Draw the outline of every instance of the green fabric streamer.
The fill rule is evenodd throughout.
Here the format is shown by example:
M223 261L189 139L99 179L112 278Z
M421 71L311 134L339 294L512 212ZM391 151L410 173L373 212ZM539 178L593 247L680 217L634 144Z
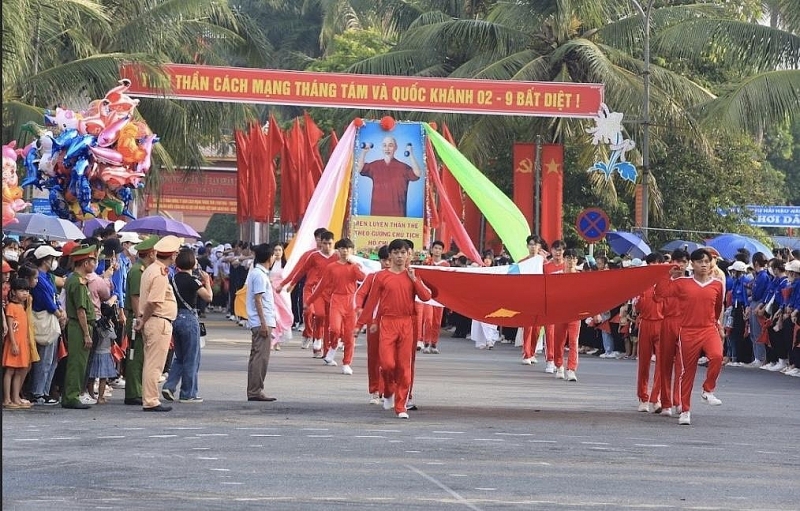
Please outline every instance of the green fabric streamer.
M435 130L430 127L427 123L423 123L426 132L438 155L458 182L464 191L473 201L500 238L511 256L517 261L528 255L526 239L531 233L527 221L524 216L512 200L499 189L487 178L462 154Z

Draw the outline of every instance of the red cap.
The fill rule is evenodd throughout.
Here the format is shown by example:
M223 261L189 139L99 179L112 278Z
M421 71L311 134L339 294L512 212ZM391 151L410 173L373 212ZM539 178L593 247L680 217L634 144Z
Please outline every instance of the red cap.
M65 245L61 248L63 256L69 256L74 249L80 246L80 244L74 241L69 241L65 243Z
M2 273L8 273L12 272L12 268L11 267L7 261L3 260L2 263Z
M707 251L715 258L721 258L721 256L718 250L712 247L706 247Z

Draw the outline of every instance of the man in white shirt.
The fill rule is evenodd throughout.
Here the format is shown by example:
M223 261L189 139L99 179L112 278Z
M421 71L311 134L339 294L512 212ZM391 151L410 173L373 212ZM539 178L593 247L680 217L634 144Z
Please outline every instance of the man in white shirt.
M267 396L263 393L264 383L269 361L272 335L272 330L276 325L275 307L268 269L272 264L273 248L270 244L263 243L255 247L254 251L255 259L253 268L249 271L246 282L246 307L248 319L248 325L252 333L252 340L251 351L248 364L248 374L247 395L248 401L275 401L276 398Z

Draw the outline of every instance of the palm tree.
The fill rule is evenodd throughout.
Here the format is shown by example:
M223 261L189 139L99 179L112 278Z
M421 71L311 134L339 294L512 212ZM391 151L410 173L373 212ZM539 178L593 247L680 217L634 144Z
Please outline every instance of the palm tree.
M269 58L270 46L248 19L231 9L226 0L152 0L137 2L114 0L59 0L37 4L21 0L4 2L4 11L15 13L3 16L4 122L4 140L20 137L20 127L28 121L41 122L43 108L52 108L63 103L77 111L92 99L100 97L119 80L119 66L124 63L137 64L157 74L159 65L167 62L219 64L230 62L232 55L239 54L258 62ZM155 159L166 165L197 166L203 159L199 149L225 140L226 126L243 125L252 113L243 105L176 101L165 99L146 99L140 102L139 112L161 139Z
M643 97L641 43L643 32L643 21L628 0L601 2L593 0L528 0L491 2L485 17L457 17L441 10L429 10L408 23L408 9L398 9L394 18L407 20L388 24L403 33L394 51L353 65L352 72L508 80L605 83L605 99L612 109L626 113L627 125L636 140ZM797 104L796 81L800 50L796 36L770 27L740 22L739 30L716 44L731 62L742 60L756 62L759 70L772 69L780 79L780 90L752 96L754 103L740 115L748 120L759 115L762 123L780 116L797 115L788 108ZM704 85L677 72L658 53L650 69L652 86L650 92L653 145L663 144L663 135L674 132L703 143L704 134L698 121L699 115L735 111L732 101L725 103L724 96L719 99ZM533 119L462 116L444 116L454 131L461 135L460 148L477 163L486 162L498 146L522 133L547 133L551 140L582 144L587 140L584 133L585 122L568 119ZM661 7L653 11L651 30L655 35L655 48L669 56L684 57L689 55L709 58L707 45L722 35L710 28L726 26L723 8L712 3ZM598 179L595 184L611 197L616 196L613 181ZM677 41L691 38L698 42L689 44L679 54ZM762 33L760 44L745 46L747 41L753 42L756 33ZM595 149L589 145L583 152L586 158L592 158ZM652 188L650 197L659 198L658 188ZM759 108L768 108L769 115L759 114ZM769 42L782 41L778 49ZM657 215L658 202L650 207Z

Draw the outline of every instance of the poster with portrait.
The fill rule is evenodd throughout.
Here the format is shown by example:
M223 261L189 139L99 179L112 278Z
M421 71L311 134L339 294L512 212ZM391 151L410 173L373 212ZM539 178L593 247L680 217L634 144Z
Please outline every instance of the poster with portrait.
M421 248L425 208L426 172L424 156L424 128L417 122L365 121L359 129L355 140L350 226L350 235L358 252L374 253L381 246L397 238L412 240L416 249Z

